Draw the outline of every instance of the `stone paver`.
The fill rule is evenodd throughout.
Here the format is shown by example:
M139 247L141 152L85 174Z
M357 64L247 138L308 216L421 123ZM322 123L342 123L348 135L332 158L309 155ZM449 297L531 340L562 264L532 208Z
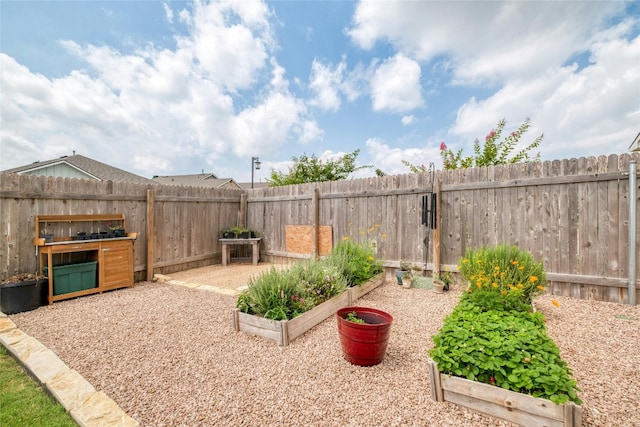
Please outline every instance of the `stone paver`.
M93 394L96 393L96 389L83 377L76 370L69 369L48 381L45 385L49 392L69 411L78 407Z
M140 426L137 421L122 411L114 401L101 391L90 395L81 405L71 410L70 413L73 419L82 427L102 427L106 426L115 427L129 427Z
M16 328L16 326L13 321L12 321L7 317L6 316L0 318L0 333L11 330Z
M3 331L5 332L0 332L0 343L6 347L12 345L21 340L25 339L29 336L19 329L15 328L14 329Z
M43 346L45 350L31 354L25 361L24 359L25 364L28 368L39 381L44 384L56 376L70 369L53 351Z

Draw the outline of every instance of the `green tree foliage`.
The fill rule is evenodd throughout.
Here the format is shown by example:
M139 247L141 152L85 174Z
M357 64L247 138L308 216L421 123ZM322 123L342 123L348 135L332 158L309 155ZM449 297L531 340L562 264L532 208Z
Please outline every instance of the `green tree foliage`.
M270 187L317 182L345 180L349 174L358 170L373 167L369 165L356 167L355 163L360 150L358 149L351 153L346 154L337 160L322 161L312 154L310 158L305 154L299 157L292 157L294 164L286 174L272 170L269 182Z
M530 157L529 153L540 145L545 134L540 135L530 144L513 154L521 138L530 129L530 120L528 117L516 131L512 132L501 141L499 141L506 123L505 118L499 121L496 128L492 130L487 134L483 145L476 139L474 142L474 156L464 156L462 149L455 151L447 147L445 142L440 143L440 154L443 161L443 165L444 169L452 169L478 167L533 161L539 160L539 153L535 155L533 159ZM424 165L416 166L408 162L403 160L403 164L410 169L412 173L426 172L427 170Z

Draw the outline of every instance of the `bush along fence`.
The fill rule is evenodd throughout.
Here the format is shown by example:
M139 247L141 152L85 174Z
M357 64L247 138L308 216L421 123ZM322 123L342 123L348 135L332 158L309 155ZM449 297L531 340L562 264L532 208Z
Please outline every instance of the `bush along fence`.
M459 303L445 320L442 328L433 339L435 346L430 352L429 369L432 398L437 401L449 401L520 425L579 426L581 422L581 401L577 394L579 389L567 364L561 359L558 347L546 333L543 314L533 311L532 298L544 291L545 279L542 265L534 261L531 255L515 247L501 246L468 251L460 263L460 269L469 286Z
M319 260L308 260L293 265L288 270L273 268L250 280L248 289L238 296L237 306L233 311L233 321L235 330L254 334L276 342L282 346L287 346L290 342L327 318L335 314L338 309L349 305L362 296L384 283L384 276L381 263L376 259L373 251L368 245L358 244L348 241L343 241L335 247L326 258Z

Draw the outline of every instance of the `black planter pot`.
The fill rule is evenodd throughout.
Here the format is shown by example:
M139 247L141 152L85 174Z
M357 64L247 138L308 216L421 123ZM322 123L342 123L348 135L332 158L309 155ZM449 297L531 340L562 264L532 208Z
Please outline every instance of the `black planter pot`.
M37 280L29 280L20 282L4 284L0 285L0 311L6 314L13 314L32 310L42 305L46 304L48 293L48 283L47 279L41 279Z

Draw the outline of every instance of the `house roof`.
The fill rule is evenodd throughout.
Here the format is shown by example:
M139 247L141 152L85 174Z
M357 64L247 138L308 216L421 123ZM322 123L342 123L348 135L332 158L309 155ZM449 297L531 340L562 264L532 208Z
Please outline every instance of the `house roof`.
M74 155L70 156L64 156L55 159L44 161L37 161L28 165L18 167L1 171L7 173L29 174L53 176L62 176L54 172L54 166L62 166L70 169L79 172L82 177L88 179L102 180L121 181L136 183L153 184L154 181L81 155Z
M232 188L235 187L239 190L243 190L243 187L231 178L218 178L214 173L202 173L200 174L177 175L165 176L154 176L152 181L165 185L175 185L197 187L208 187L215 188L228 187Z
M629 148L629 151L636 151L640 152L640 133L638 133L638 134L632 143Z

